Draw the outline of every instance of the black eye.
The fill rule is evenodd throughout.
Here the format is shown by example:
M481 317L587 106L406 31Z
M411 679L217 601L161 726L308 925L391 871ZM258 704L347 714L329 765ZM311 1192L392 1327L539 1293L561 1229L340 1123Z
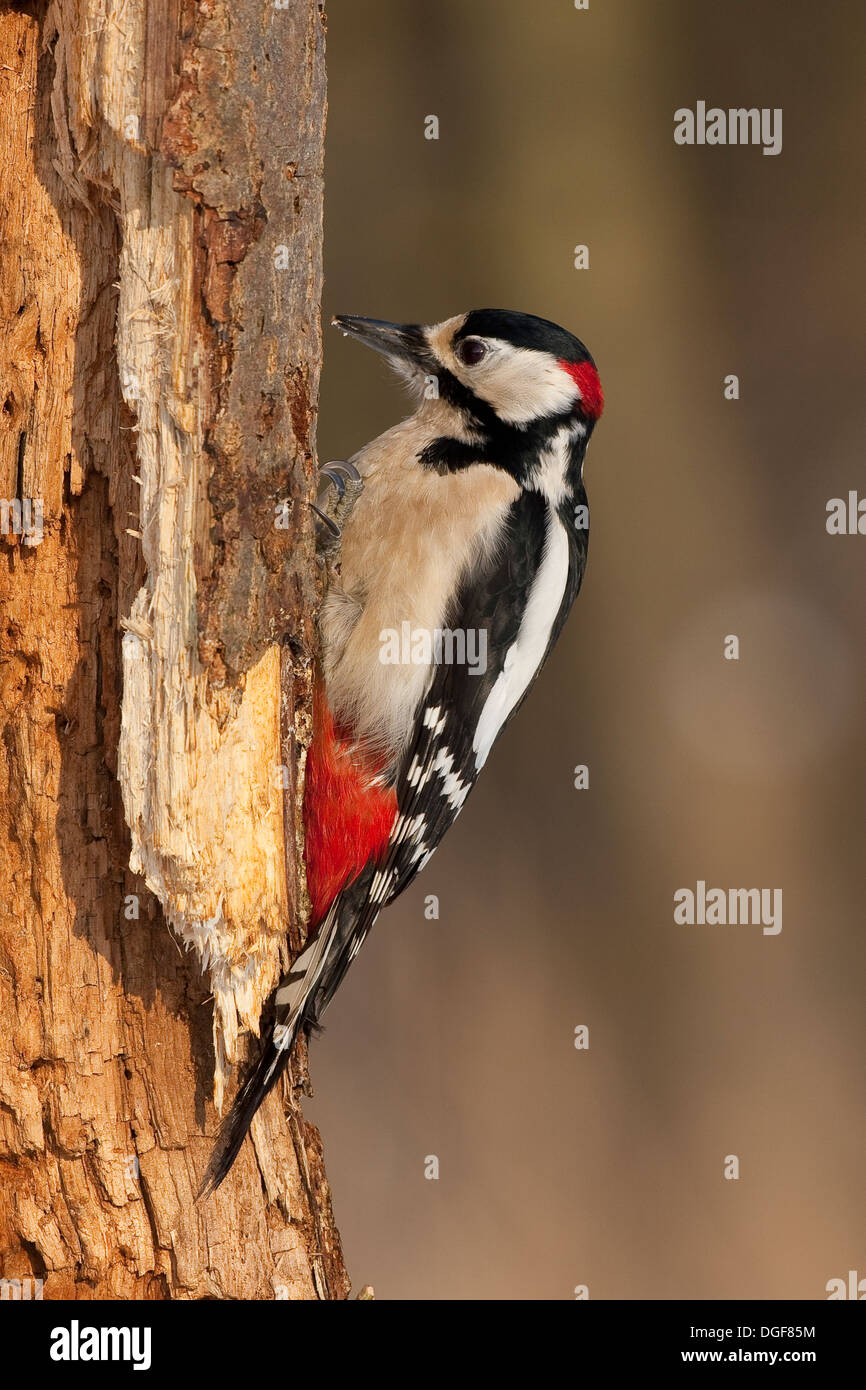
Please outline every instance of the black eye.
M462 340L456 348L456 355L462 364L468 366L476 365L487 355L487 347L481 339L471 337Z

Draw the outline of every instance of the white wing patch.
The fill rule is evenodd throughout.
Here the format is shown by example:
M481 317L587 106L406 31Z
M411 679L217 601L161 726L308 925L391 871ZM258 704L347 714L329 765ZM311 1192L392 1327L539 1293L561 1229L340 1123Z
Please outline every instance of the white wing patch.
M477 772L482 768L501 728L525 692L543 659L549 643L552 629L561 605L569 575L569 544L566 530L554 511L549 507L544 554L532 587L516 640L508 650L503 667L483 707L473 741Z

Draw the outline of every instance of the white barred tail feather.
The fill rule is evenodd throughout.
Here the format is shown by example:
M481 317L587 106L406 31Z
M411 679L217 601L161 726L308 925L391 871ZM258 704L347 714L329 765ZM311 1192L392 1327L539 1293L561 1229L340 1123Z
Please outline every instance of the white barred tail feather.
M229 1172L258 1109L285 1071L295 1040L302 1028L316 1025L318 1018L310 997L326 970L338 930L342 901L338 898L313 939L296 959L271 996L273 1020L269 1035L258 1058L234 1098L229 1113L223 1122L197 1198L207 1196L218 1188Z
M197 1198L208 1196L219 1187L233 1165L256 1112L285 1071L295 1041L301 1030L314 1030L380 909L370 904L370 889L376 868L371 864L337 899L313 939L298 956L269 999L274 1019L266 1043L237 1093L221 1128Z
M285 1069L290 1055L288 1049L278 1050L271 1040L264 1049L257 1063L238 1091L228 1115L221 1128L202 1183L197 1196L197 1200L210 1195L218 1188L230 1171L256 1112Z

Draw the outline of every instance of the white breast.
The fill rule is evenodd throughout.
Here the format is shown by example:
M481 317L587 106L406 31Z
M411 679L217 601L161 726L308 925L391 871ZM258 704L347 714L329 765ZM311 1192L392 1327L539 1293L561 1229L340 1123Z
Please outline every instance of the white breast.
M544 657L565 592L569 574L569 545L566 530L553 509L548 507L546 537L542 560L532 586L517 638L507 652L503 668L484 705L473 742L477 770L482 768L501 728L526 691Z

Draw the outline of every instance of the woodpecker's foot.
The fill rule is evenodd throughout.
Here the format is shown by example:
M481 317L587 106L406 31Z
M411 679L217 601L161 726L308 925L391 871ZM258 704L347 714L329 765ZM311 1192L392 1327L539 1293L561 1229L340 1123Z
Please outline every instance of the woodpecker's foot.
M327 556L339 546L343 529L363 489L364 484L360 474L353 464L343 461L332 461L319 470L320 475L334 488L336 496L332 501L325 493L319 499L322 504L310 504L319 521L317 545L320 554Z
M341 461L332 461L319 470L320 476L328 478L337 489L338 501L342 501L347 489L347 480L363 486L361 475L352 463Z

